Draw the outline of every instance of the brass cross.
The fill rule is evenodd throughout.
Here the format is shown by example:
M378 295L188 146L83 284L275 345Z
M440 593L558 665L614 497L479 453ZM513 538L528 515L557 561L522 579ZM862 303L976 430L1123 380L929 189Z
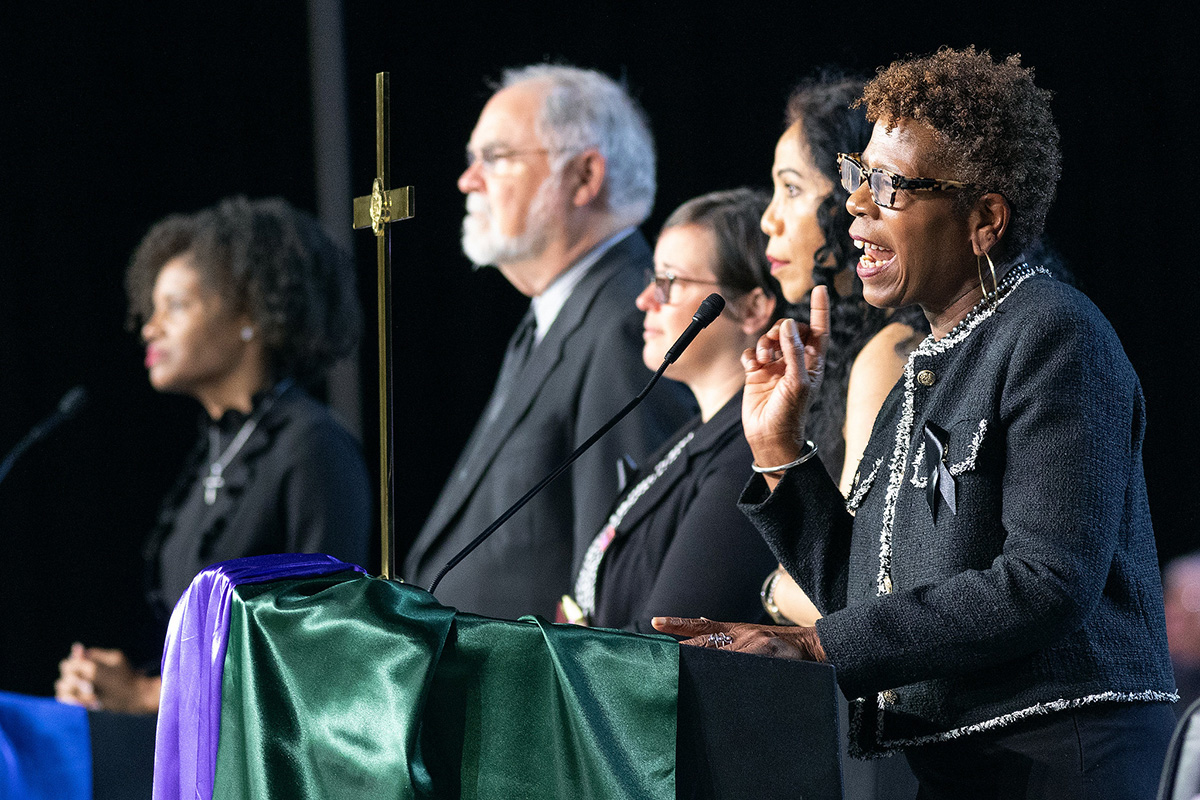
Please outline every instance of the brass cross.
M413 217L413 189L409 186L388 190L390 179L390 88L389 73L383 72L376 75L376 173L371 195L353 199L353 229L371 228L377 238L379 368L381 488L381 569L383 578L392 579L395 575L395 538L393 512L394 482L393 407L391 351L391 236L390 223Z

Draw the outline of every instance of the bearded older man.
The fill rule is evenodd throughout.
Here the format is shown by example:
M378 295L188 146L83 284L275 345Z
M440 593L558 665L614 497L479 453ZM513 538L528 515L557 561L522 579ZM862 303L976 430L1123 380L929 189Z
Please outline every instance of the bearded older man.
M641 361L643 317L633 304L653 263L650 248L636 227L649 215L655 192L655 154L645 115L626 91L601 73L565 66L538 65L505 72L500 88L485 105L467 147L468 166L457 183L467 200L462 249L477 266L495 265L513 286L532 299L530 309L511 340L492 397L405 562L406 578L427 587L445 563L640 391L651 375ZM439 601L465 611L506 619L534 613L552 617L587 546L601 528L619 489L619 464L638 463L691 415L694 405L683 387L665 380L645 402L450 573L437 588Z

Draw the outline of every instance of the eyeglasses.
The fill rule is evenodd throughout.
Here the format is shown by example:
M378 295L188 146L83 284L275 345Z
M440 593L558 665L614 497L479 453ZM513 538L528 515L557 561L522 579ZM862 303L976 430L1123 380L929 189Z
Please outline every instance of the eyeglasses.
M513 161L521 156L543 154L549 154L554 151L547 148L519 149L508 149L501 146L489 145L484 147L477 152L468 147L466 151L466 162L468 170L477 163L481 164L483 171L490 176L510 174L514 171L515 165Z
M668 271L660 274L648 269L645 272L646 285L654 284L654 301L660 305L670 305L671 288L675 282L700 284L705 285L720 285L720 281L712 281L680 277Z
M942 191L950 189L959 189L972 188L974 184L959 181L924 178L910 178L879 168L867 168L861 161L861 153L839 153L837 157L841 179L841 184L846 191L852 194L864 183L864 175L874 202L880 207L889 208L894 206L896 195L899 190L915 191Z

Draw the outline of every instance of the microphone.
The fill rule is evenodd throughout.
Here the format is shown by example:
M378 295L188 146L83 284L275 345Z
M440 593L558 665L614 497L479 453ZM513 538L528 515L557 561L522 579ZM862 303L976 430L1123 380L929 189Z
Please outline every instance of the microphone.
M718 293L712 293L701 304L693 316L693 321L667 352L663 360L669 364L674 363L682 352L689 346L699 332L717 318L725 306L725 301Z
M642 402L670 364L674 362L700 331L714 320L724 308L725 301L718 293L711 293L701 304L693 317L693 321L667 352L662 364L639 394L575 450L570 456L504 512L480 534L453 557L436 576L428 590L432 594L445 575L481 544L563 472L623 418Z
M89 397L87 389L83 386L75 386L66 392L60 400L54 412L39 422L17 443L0 464L0 482L4 479L12 467L28 448L46 437L58 427L78 414L87 403Z
M54 415L57 419L55 426L74 417L86 404L89 398L88 391L84 386L79 385L69 389L59 401Z

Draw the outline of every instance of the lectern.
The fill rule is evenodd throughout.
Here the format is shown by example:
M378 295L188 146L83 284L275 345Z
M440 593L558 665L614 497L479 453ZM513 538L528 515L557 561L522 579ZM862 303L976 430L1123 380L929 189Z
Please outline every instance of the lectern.
M551 624L539 619L494 620L443 608L422 589L365 575L326 556L292 555L232 561L201 573L174 612L164 662L164 692L158 727L155 798L253 797L282 790L290 797L357 796L334 791L357 785L365 798L383 790L399 797L660 797L711 798L780 797L837 798L842 795L833 668L679 646L669 638Z

